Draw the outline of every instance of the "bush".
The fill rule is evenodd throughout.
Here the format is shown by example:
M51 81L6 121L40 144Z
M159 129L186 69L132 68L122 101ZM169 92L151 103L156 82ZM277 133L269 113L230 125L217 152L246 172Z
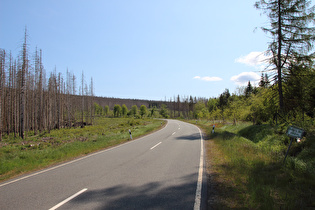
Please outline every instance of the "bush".
M233 205L223 194L220 199L224 200L224 204L229 203L228 207L235 208L235 203L237 203L237 208L256 209L304 209L308 207L313 208L315 204L315 143L313 135L309 134L301 143L293 142L286 161L283 165L284 156L288 148L290 138L285 133L287 125L282 125L274 127L270 125L258 125L240 124L236 126L228 125L218 128L216 134L210 134L211 149L207 151L220 151L211 153L211 159L220 161L210 166L214 170L219 171L218 178L212 178L222 181L221 187L225 192L225 186L233 186L233 192L229 194L229 198L239 198L233 201ZM211 128L207 127L209 134ZM219 154L218 158L213 155Z

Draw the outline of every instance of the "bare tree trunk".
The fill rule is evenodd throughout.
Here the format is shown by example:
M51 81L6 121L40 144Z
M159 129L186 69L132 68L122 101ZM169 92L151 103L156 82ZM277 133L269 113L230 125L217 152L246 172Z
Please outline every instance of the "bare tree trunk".
M177 99L177 108L178 114L177 112L179 118L180 116L180 97L178 94Z
M51 99L50 94L52 93L48 92L46 95L46 100L47 106L46 111L47 115L46 113L47 121L47 127L48 133L50 133L51 127L51 108L52 110L51 102L50 97Z
M25 121L25 77L28 65L27 56L27 31L25 28L25 35L23 47L22 56L22 62L21 77L21 81L20 100L20 136L23 140L24 139Z
M0 141L2 141L2 125L3 121L2 118L3 120L2 107L2 94L3 96L2 92L4 84L4 76L5 70L4 72L5 62L5 51L3 50L1 50L0 59Z
M8 115L8 120L7 135L9 135L12 131L12 112L13 114L12 105L12 89L13 91L12 84L13 80L12 76L12 56L10 51L9 60L9 73L8 90L8 95L7 99L8 103L8 111L7 109Z
M93 124L94 114L94 105L93 103L94 93L93 78L91 78L90 97L91 97L90 101L90 105L91 109L90 112L91 120L91 124Z
M39 73L38 90L38 95L39 99L38 99L39 104L37 117L39 133L40 131L41 133L44 127L44 116L43 112L44 108L43 97L43 74L42 57L42 52L40 49L39 62Z
M56 73L51 74L48 83L45 75L42 63L42 51L36 49L34 63L29 65L27 38L27 28L25 32L24 42L18 60L14 61L10 53L10 61L6 70L5 55L5 51L0 49L0 142L2 139L2 133L6 131L8 135L13 132L15 137L19 135L23 140L27 132L32 130L36 134L45 130L50 130L56 128L64 127L66 121L68 120L68 126L71 126L72 122L81 118L82 125L87 122L92 124L94 117L94 93L93 80L91 77L91 82L90 89L84 81L84 75L82 71L82 82L81 97L76 95L75 76L67 72L67 81L65 82L59 72L58 79ZM4 78L7 70L9 78ZM33 64L34 68L31 68Z
M82 87L82 91L81 89L82 93L81 91L82 95L82 118L81 121L83 126L84 120L84 74L82 71L82 82L81 80Z
M65 120L64 122L65 110L65 82L63 78L61 76L60 87L60 100L59 98L60 102L60 122L61 124L60 125L62 129L64 126L64 124Z
M39 102L39 91L38 87L39 79L39 60L38 51L36 47L35 56L35 67L34 65L35 71L35 82L34 87L35 85L34 91L35 95L34 108L34 133L36 136L38 129L38 110L40 105Z
M61 112L61 75L59 72L58 77L58 82L56 88L57 92L56 96L57 108L56 106L57 116L57 124L56 128L59 129L60 129L60 124L61 118L60 120L61 116L60 114Z
M25 105L25 131L29 131L34 130L34 112L35 106L34 101L35 103L34 84L34 75L32 71L32 69L28 69L28 70L26 73L25 100L26 98Z
M176 111L177 113L177 105L176 101L176 97L174 94L173 101L174 99L173 104L173 116L175 119L177 115Z
M84 97L84 107L83 107L85 114L85 123L88 123L89 121L89 112L88 114L89 108L89 92L87 84L85 82L84 95L83 93ZM83 124L84 126L84 121Z
M19 134L22 139L24 139L25 125L25 69L26 67L22 67L21 77L21 81L20 86L21 84L20 93L20 127L20 132ZM24 64L22 65L24 66Z
M14 135L15 139L18 132L18 117L19 113L18 106L18 88L17 71L17 65L16 60L14 65L13 72L13 78L15 78L15 80L13 84L14 98L13 103L14 109L13 107L13 111L14 117L13 115L14 125Z
M70 111L71 107L70 98L70 93L72 92L71 87L71 77L69 71L68 73L68 69L67 68L67 73L66 84L67 82L66 90L67 94L66 99L67 112L68 124L67 122L69 129L71 126Z
M284 112L283 92L282 89L282 63L281 59L282 43L282 29L281 4L281 0L278 0L278 38L278 49L277 56L278 62L277 66L278 80L278 86L279 98L280 112Z

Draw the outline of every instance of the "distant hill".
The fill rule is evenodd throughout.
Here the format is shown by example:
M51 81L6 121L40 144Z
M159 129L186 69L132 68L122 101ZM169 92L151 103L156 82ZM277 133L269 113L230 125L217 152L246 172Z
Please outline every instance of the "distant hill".
M145 105L148 108L155 107L160 108L161 105L164 104L168 106L170 105L170 102L164 101L145 100L135 99L126 99L107 97L93 97L93 101L101 106L109 106L110 109L113 109L114 105L118 104L121 105L125 104L129 110L133 105L137 105L139 108L141 105Z

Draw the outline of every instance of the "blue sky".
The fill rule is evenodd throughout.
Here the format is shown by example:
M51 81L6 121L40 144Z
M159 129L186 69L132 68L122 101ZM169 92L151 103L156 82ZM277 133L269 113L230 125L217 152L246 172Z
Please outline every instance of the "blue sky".
M78 79L78 87L83 70L87 84L93 77L94 93L98 96L139 99L162 100L169 99L175 96L218 97L227 87L232 94L241 86L247 84L248 80L254 82L261 76L263 53L267 48L269 39L259 28L263 26L268 26L268 19L253 7L255 1L249 0L238 1L234 0L218 1L210 0L140 0L0 0L0 48L11 51L15 58L23 42L24 30L26 25L29 37L29 50L32 55L37 47L43 51L43 62L47 75L56 68L57 72L61 72L65 78L67 67Z

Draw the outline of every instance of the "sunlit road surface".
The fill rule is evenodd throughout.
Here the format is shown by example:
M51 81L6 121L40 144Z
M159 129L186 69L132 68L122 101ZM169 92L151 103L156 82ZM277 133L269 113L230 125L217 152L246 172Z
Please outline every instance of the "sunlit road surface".
M200 130L194 125L174 120L168 120L166 127L154 133L136 140L97 153L41 171L9 181L0 184L0 209L24 209L112 209L200 209L202 164L202 138Z

